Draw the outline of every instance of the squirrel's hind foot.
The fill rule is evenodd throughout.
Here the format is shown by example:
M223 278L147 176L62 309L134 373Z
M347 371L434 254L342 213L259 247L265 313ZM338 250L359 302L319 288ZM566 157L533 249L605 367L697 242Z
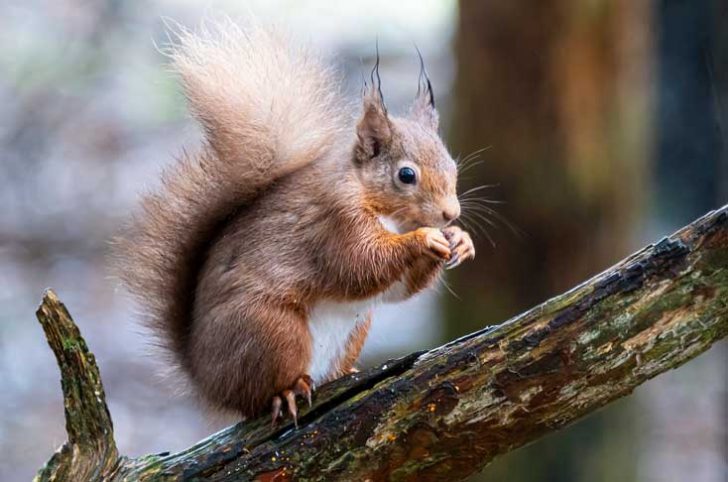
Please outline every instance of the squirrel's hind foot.
M282 411L282 407L285 399L288 412L294 420L294 425L298 428L297 416L298 412L296 402L296 396L303 396L307 401L310 408L312 403L313 379L308 375L302 375L296 379L292 387L283 391L279 394L273 397L271 406L272 414L272 425L275 426L277 420L283 416Z

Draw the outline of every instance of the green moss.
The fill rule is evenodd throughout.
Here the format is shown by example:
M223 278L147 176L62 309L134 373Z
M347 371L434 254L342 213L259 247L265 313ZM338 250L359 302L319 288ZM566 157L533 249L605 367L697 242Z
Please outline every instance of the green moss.
M62 341L62 345L64 350L78 350L82 348L80 344L78 339L72 338L64 338Z

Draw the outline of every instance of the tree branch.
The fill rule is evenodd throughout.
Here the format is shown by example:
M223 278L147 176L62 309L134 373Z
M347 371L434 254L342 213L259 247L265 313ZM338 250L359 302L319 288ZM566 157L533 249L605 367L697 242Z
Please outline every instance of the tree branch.
M46 293L38 315L61 368L69 440L37 475L36 480L201 480L419 480L462 479L486 466L492 459L559 428L628 393L646 380L688 361L728 334L728 205L705 216L671 236L644 249L587 282L499 326L487 328L427 352L416 353L326 385L316 392L313 406L302 408L297 430L288 422L273 430L267 418L230 427L180 453L152 455L134 459L118 457L97 368L73 322L52 292ZM63 474L84 474L78 477L64 478Z
M89 352L85 342L67 310L52 291L48 290L45 294L41 305L37 310L36 315L44 330L48 343L56 358L60 369L68 440L39 472L35 480L95 480L100 474L108 472L116 462L118 454L113 435L112 421L105 400L105 396L98 367L93 354Z

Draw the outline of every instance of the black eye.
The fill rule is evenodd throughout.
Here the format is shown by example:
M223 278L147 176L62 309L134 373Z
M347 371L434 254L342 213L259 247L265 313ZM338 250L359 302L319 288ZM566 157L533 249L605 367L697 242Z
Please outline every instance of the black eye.
M416 174L413 168L407 167L402 167L398 173L398 177L401 182L405 184L414 184L416 181Z

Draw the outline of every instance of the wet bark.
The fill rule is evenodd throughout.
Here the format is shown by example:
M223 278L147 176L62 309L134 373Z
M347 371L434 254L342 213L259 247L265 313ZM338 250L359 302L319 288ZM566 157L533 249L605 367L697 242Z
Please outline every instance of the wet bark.
M419 352L326 385L316 393L313 406L302 408L297 430L290 421L272 429L267 418L233 426L181 452L130 458L118 455L97 365L70 316L53 292L47 292L37 314L61 369L69 440L40 471L35 480L215 480L460 480L483 468L496 457L566 425L633 390L648 379L683 364L728 334L728 206L710 213L667 238L649 246L588 281L500 325L484 329L427 352Z

